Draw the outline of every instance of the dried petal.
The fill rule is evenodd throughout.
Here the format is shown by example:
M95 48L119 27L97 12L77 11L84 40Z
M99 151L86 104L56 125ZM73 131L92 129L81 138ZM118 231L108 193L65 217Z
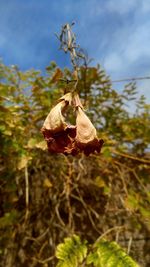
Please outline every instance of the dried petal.
M71 105L72 99L72 93L68 92L70 93L67 93L60 98L60 100L64 100L64 101L68 102L69 105Z
M53 108L52 109L48 115L43 125L43 128L41 129L45 128L43 129L49 130L53 132L58 132L65 129L66 128L66 124L64 118L62 114L62 112L68 104L68 102L63 100L60 102Z
M90 120L83 111L81 107L78 107L77 112L77 116L76 120L77 130L76 139L75 137L77 147L87 155L91 154L89 153L93 153L96 151L99 153L103 144L103 140L98 140L96 130Z
M81 107L83 110L83 106L80 99L78 94L76 92L73 97L73 101L71 102L73 102L73 106L77 108L77 107Z
M49 130L42 130L43 132L44 137L47 142L47 144L49 152L54 153L59 153L70 154L72 153L72 149L73 141L76 135L76 127L74 126L69 126L63 131L61 131L57 133L53 133Z

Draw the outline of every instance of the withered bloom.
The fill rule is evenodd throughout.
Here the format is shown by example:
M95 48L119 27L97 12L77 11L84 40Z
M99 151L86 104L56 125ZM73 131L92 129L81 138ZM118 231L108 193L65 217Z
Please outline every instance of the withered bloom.
M71 100L71 95L72 94L68 93L61 98L59 103L51 110L46 119L41 130L44 136L44 138L47 142L48 148L49 151L53 153L70 153L68 152L72 145L72 139L75 138L76 132L76 127L74 126L67 125L64 118L63 113L70 102Z
M82 151L84 152L84 154L88 156L91 153L97 152L100 153L102 146L104 142L101 138L100 141L97 136L96 130L95 128L80 106L77 107L77 111L76 126L77 126L75 142L77 147Z
M76 155L80 152L83 151L85 155L89 156L88 155L95 152L100 152L103 144L104 143L102 139L98 139L95 127L93 125L90 120L83 111L83 107L80 100L78 94L74 94L68 93L62 97L57 105L51 110L46 119L41 130L44 136L44 138L47 142L49 152L54 153L59 153ZM73 106L76 110L77 114L76 119L76 126L69 125L65 122L64 113L68 105Z

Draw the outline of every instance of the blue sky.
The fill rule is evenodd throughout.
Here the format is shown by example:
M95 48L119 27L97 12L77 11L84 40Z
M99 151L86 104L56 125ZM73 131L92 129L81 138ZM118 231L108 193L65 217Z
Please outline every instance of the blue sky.
M94 58L92 65L100 63L113 80L131 77L144 76L150 76L150 0L57 0L0 0L0 56L6 65L17 65L23 70L34 68L39 69L43 71L50 61L55 61L61 67L69 66L69 58L63 52L58 50L59 43L54 34L55 32L59 33L62 25L67 22L76 21L74 28L78 42L88 53L89 57ZM146 80L137 83L141 94L145 94L149 102L150 100L150 80ZM120 88L124 84L120 84L115 86Z

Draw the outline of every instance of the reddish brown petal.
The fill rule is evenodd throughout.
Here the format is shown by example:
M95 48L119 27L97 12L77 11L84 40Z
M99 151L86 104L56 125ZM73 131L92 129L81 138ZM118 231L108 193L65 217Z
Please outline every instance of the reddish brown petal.
M94 140L90 142L85 144L83 143L81 143L77 141L76 142L77 147L82 151L83 151L86 156L90 155L92 152L92 154L96 151L98 153L100 153L102 146L104 142L102 139L99 140L95 138Z
M76 127L74 126L68 126L65 131L61 131L58 133L54 133L49 130L42 128L42 130L41 130L44 136L44 138L47 142L47 144L49 152L54 153L61 153L68 154L72 153L73 138L75 137L76 133Z

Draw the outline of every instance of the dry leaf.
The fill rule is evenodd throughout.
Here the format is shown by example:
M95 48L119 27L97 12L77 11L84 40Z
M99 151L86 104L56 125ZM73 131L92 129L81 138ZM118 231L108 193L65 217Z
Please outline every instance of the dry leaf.
M39 142L39 143L35 145L35 147L40 149L45 150L47 149L47 145L46 141L43 141Z
M27 145L27 148L35 148L37 140L33 138L30 138Z
M57 68L51 79L51 82L55 83L55 82L59 81L59 79L63 77L63 75L62 71L58 68Z
M18 169L19 170L20 170L26 167L28 163L28 161L32 159L32 157L30 156L24 156L26 155L22 156L19 162L17 167Z
M52 186L52 184L48 178L45 178L43 184L44 187L51 188Z

